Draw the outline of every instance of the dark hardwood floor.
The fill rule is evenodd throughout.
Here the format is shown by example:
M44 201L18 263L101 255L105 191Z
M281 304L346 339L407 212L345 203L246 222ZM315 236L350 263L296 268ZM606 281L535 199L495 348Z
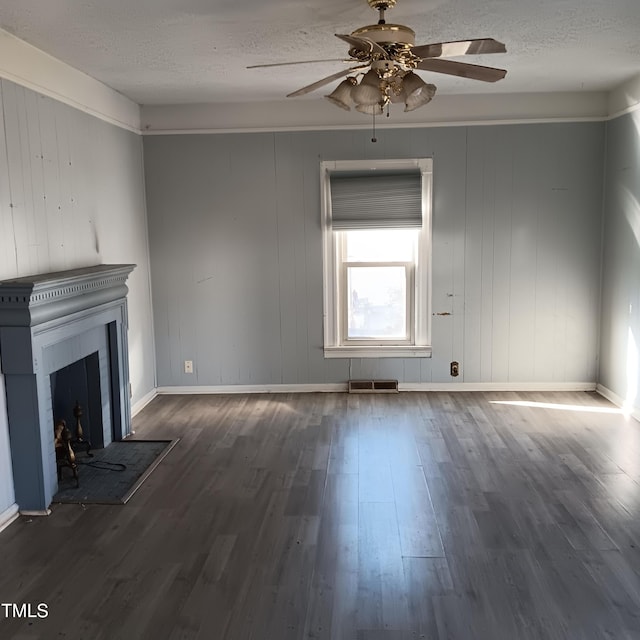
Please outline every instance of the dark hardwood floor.
M47 603L48 619L8 619L0 608L0 638L24 640L80 639L347 640L471 640L640 639L640 426L594 393L461 393L383 395L311 394L235 396L166 396L155 399L135 420L136 438L182 438L126 506L55 506L50 518L21 518L0 534L0 603Z

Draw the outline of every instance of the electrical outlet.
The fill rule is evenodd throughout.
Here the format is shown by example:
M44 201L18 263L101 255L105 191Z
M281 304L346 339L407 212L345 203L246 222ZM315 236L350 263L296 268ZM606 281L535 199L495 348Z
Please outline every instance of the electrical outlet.
M189 360L185 360L184 363L184 372L187 374L193 374L193 361Z
M450 375L453 377L457 377L459 374L459 363L456 361L452 361L450 364Z

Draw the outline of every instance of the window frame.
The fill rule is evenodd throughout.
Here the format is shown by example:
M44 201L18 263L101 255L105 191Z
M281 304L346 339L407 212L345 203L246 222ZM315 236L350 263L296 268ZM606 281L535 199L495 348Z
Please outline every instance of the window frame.
M338 295L338 320L340 324L340 331L338 335L338 342L343 346L388 346L413 345L415 338L414 320L415 300L415 259L411 261L352 262L342 259L344 255L344 248L342 248L342 255L338 255L336 259L339 273L337 285ZM403 267L405 279L405 338L397 338L349 337L348 327L349 319L348 307L349 303L348 271L350 267L358 268L379 267ZM346 245L346 231L337 232L341 237L336 239L336 246Z
M324 358L431 357L431 227L432 205L432 158L420 158L420 159L324 161L320 162L321 182L321 200L323 247L323 314ZM417 233L416 255L407 279L412 282L411 291L407 290L407 319L410 329L409 340L385 340L347 339L348 303L344 297L346 293L347 268L341 258L345 251L347 230L333 230L331 224L331 203L330 178L332 173L375 170L411 170L416 168L420 171L422 188L422 227ZM381 267L392 262L380 262Z

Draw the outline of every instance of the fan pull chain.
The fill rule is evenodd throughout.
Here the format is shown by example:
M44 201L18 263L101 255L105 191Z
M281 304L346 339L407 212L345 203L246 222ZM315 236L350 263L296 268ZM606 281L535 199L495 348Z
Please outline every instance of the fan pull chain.
M372 133L373 137L371 138L371 142L374 143L376 143L377 142L375 125L375 111L373 114L373 129Z

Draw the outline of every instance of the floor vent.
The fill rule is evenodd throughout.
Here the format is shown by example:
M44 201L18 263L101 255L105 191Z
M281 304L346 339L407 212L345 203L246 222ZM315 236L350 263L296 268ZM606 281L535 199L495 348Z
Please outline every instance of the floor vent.
M348 393L398 393L398 380L349 380L348 385Z

